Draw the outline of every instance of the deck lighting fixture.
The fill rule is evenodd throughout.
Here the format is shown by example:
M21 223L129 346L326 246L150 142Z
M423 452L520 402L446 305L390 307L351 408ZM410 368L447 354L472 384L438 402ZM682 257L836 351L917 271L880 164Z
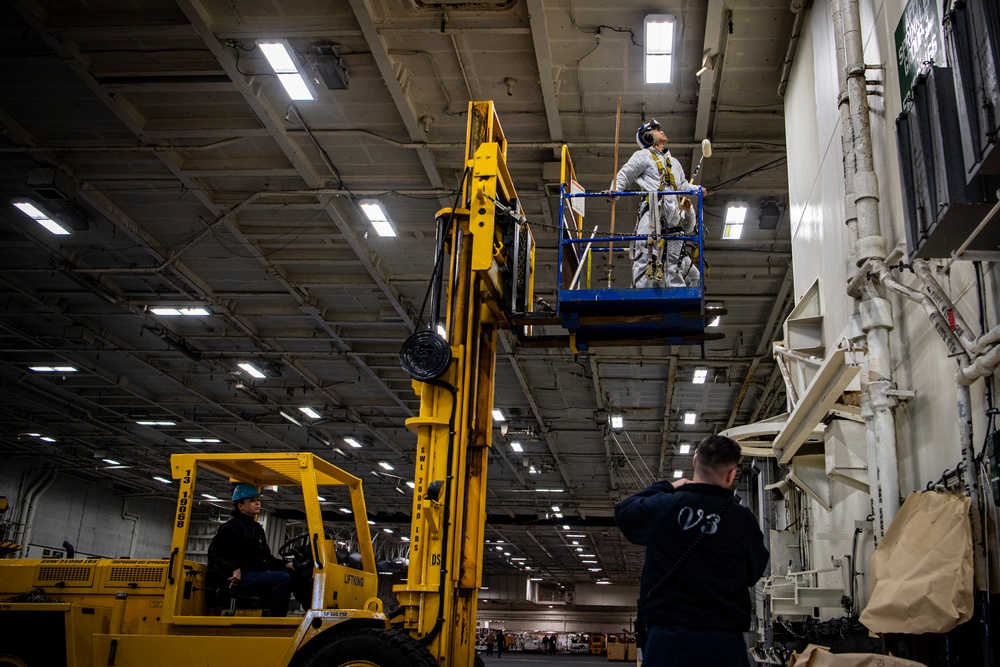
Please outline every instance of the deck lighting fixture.
M678 479L683 477L683 471L679 469L676 469L673 474L673 478Z
M213 314L209 310L203 307L188 307L184 308L166 307L149 308L149 312L159 316L207 316Z
M101 460L110 466L120 466L121 464L120 462L113 459L107 458L105 458Z
M402 542L409 542L410 540L410 538L406 536L401 536L401 538L400 538Z
M388 528L383 528L382 531L388 534L393 534L394 532L392 529Z
M693 377L692 384L705 384L707 378L708 370L706 369L696 369Z
M646 84L663 83L671 83L672 77L672 65L675 29L675 17L668 15L647 15L644 22L645 44L645 80Z
M315 411L313 408L307 406L298 408L301 412L307 416L312 419L319 419L322 415Z
M533 465L529 467L529 474L538 474L538 471Z
M741 238L745 220L750 206L745 202L730 202L726 207L725 225L723 235L723 239L728 240L737 240Z
M264 373L251 363L247 362L243 362L238 364L239 367L253 377L259 379L265 379L266 375Z
M697 416L695 412L689 411L684 413L683 423L686 425L694 425L696 422Z
M39 209L31 200L25 199L20 200L13 200L12 204L26 215L42 226L54 235L68 235L71 233L56 222L46 213Z
M321 496L317 496L317 500L320 502L327 502L327 500L325 497Z
M552 509L553 512L561 512L561 508L559 506L553 505L551 509Z
M204 493L202 494L201 494L203 498L214 501L218 501L220 499L219 498L213 495Z
M71 366L31 366L28 370L39 373L69 373L78 372L78 368Z
M679 449L679 453L682 454L689 454L691 449L691 445L688 443L684 443L680 445Z
M136 425L151 426L174 426L177 424L173 421L141 420L143 421L136 421Z
M353 437L343 437L344 441L353 448L362 448L362 444Z
M493 408L492 413L493 420L499 422L503 422L507 421L506 417L500 409Z
M340 510L339 511L345 514L353 514L352 510L342 507L338 509Z
M378 464L379 466L388 471L390 471L394 469L389 463L384 461L380 461Z
M168 484L172 484L172 480L166 478L161 476L153 476L153 479L162 483Z
M415 483L412 481L407 481L406 484L409 488L414 489L415 487Z
M612 429L615 433L619 433L623 430L624 424L624 417L623 413L619 412L612 412L609 417L609 423Z
M263 54L280 82L292 100L301 101L313 101L315 97L300 70L290 48L285 40L269 40L256 43Z
M280 415L287 420L297 426L302 426L302 423L298 421L295 417L284 411L280 411Z
M379 236L384 237L395 237L397 235L381 201L369 199L360 201L359 205Z
M189 443L219 443L222 441L217 438L200 438L195 437L191 438L185 438L185 441Z
M520 442L515 441L510 443L510 446L513 451L518 453L523 452L523 448Z

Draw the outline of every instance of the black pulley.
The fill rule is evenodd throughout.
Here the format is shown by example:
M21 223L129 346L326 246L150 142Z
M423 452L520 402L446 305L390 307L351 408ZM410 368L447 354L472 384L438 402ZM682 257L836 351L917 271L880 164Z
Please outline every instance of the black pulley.
M414 379L420 381L426 381L439 378L446 372L451 362L451 350L446 340L434 331L424 330L411 335L403 344L400 351L400 362L402 369Z

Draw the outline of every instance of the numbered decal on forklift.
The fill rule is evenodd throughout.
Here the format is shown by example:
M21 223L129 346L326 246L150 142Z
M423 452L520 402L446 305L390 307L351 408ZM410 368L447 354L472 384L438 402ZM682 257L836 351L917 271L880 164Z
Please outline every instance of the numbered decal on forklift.
M183 528L185 524L189 507L189 495L188 491L182 491L180 494L178 503L176 527L179 528ZM189 468L185 473L182 479L182 484L190 484L191 479L190 474L191 472Z

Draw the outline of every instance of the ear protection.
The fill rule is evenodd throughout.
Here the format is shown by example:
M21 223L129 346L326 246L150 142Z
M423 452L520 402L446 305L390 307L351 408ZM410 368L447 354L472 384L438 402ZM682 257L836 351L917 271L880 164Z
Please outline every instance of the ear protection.
M654 138L651 130L647 130L642 134L642 139L643 143L648 145L652 145L654 141Z

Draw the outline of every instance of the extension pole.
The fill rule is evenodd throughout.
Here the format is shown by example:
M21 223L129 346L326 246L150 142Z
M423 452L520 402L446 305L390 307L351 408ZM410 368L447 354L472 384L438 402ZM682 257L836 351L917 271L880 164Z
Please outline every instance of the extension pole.
M612 179L612 189L614 185L617 176L618 168L621 103L621 97L619 97L617 103L615 134L614 169ZM612 240L609 245L607 281L609 289L612 283L612 276L613 252L614 244ZM610 222L610 236L613 238L615 230L615 214L617 197L613 197L612 202Z

